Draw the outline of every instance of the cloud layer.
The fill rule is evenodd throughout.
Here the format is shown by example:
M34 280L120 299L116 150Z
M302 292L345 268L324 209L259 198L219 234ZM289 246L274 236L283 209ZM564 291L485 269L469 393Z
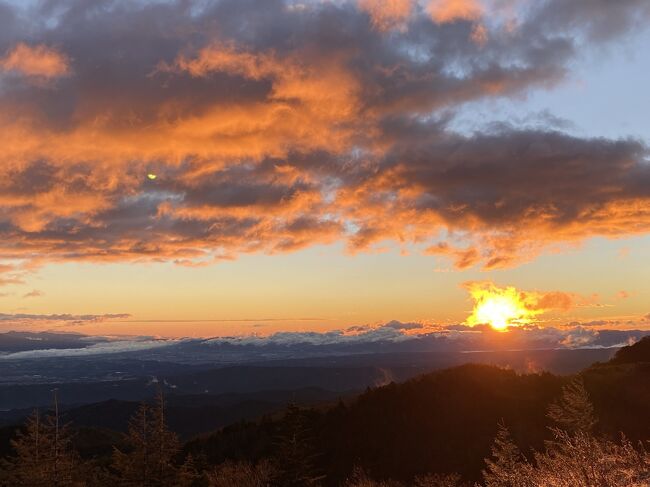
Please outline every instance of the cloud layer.
M650 232L650 172L648 147L642 141L576 137L550 128L525 129L501 124L470 135L451 130L456 111L470 101L525 95L529 90L549 88L567 78L572 63L583 53L616 41L650 19L650 5L644 0L506 2L453 1L411 2L407 0L322 2L227 0L211 2L90 2L54 0L25 11L0 3L0 258L36 266L43 262L75 260L106 261L162 260L195 266L247 252L287 252L320 243L345 242L351 251L366 251L386 240L419 246L426 253L449 256L461 268L479 265L490 268L514 265L546 250L595 236L617 237ZM0 266L0 285L19 282L19 270Z
M222 337L210 339L191 339L169 340L146 337L126 337L114 338L48 333L12 333L0 334L0 359L13 360L55 357L67 357L150 351L159 359L186 361L248 362L259 360L324 356L338 356L374 353L421 352L463 352L484 351L551 350L618 347L632 343L649 334L649 330L629 329L611 329L617 322L573 323L565 326L549 327L528 326L510 329L508 333L497 332L488 326L440 325L392 321L378 326L355 326L347 329L324 332L280 332L265 336ZM635 326L633 322L626 322L626 326ZM17 337L23 342L17 343Z
M28 328L30 329L36 327L41 329L46 326L51 326L55 327L60 325L68 327L78 325L108 321L114 319L125 319L130 318L130 314L123 313L105 314L41 314L19 313L0 313L0 325L5 329L12 327L17 329ZM35 297L41 295L30 292L26 297Z

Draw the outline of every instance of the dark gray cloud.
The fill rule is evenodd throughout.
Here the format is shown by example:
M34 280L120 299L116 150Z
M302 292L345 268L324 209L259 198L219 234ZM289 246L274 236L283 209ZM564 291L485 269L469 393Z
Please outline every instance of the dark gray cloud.
M385 324L384 327L393 329L398 330L415 330L424 328L424 324L415 322L411 322L405 323L398 321L394 320Z

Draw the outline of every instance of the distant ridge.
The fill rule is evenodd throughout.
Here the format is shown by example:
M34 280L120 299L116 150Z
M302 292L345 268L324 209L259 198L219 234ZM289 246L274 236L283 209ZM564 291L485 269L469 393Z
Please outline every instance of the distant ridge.
M618 350L613 358L608 362L611 364L618 364L639 363L650 362L650 336L646 336L641 339L632 345L626 346Z

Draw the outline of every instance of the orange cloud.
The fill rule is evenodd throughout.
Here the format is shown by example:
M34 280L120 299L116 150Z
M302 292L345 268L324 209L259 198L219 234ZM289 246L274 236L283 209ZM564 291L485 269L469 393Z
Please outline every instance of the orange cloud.
M479 0L431 0L427 7L427 9L431 17L435 22L440 24L449 23L461 20L470 21L474 21L479 19L483 16L484 10Z
M6 53L5 57L0 60L0 66L3 70L16 72L29 77L35 77L49 79L64 76L69 73L69 60L65 55L54 49L43 44L39 44L31 46L23 42L19 42L10 50Z
M481 24L476 24L472 30L470 37L473 42L479 46L483 46L487 43L488 39L488 32L485 26Z
M540 86L548 87L564 78L579 47L577 39L590 35L596 23L582 23L584 15L612 15L610 4L564 16L551 34L526 35L526 27L553 15L559 3L531 11L515 43L488 43L479 2L433 2L439 21L472 20L460 29L432 29L427 13L405 1L383 2L364 0L344 5L316 1L299 9L280 9L261 1L256 17L234 0L222 0L223 10L191 13L183 2L146 12L152 19L143 30L140 3L117 3L98 16L84 10L67 17L29 46L16 39L1 68L40 78L61 77L51 90L7 78L0 93L0 259L19 259L35 265L52 260L132 261L161 260L200 265L244 252L286 252L320 243L344 241L351 251L373 250L389 240L451 258L458 268L512 266L545 252L573 246L592 236L619 237L650 232L647 148L638 141L579 138L551 130L507 127L466 136L454 132L451 113L467 102L521 94ZM66 39L66 51L75 55L74 77L67 57L45 45L45 39ZM478 44L491 62L477 64ZM71 19L82 19L88 28L78 32ZM19 280L17 272L4 272L4 282ZM376 31L391 28L390 40ZM122 33L115 38L112 26L120 24ZM461 77L454 69L459 64L467 68ZM136 50L131 43L134 37L143 40ZM442 233L450 243L437 244Z
M412 13L412 0L358 0L359 8L369 14L373 25L377 29L381 31L386 31L394 29L403 29Z
M478 250L475 248L458 249L451 246L447 242L442 242L425 249L424 253L430 255L442 255L450 257L453 259L456 269L462 270L467 269L477 264L481 260L481 256Z

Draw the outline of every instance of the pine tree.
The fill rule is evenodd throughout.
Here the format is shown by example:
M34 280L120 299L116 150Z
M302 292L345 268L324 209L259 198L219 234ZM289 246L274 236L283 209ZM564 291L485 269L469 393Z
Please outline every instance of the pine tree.
M583 380L581 376L577 376L567 385L563 387L561 397L549 406L547 416L560 428L570 433L585 432L591 432L597 421L595 414L593 405L585 388Z
M10 442L16 456L3 460L3 467L4 473L1 485L11 486L48 487L65 487L75 485L75 478L78 473L76 455L72 449L69 427L60 423L60 418L57 395L55 390L54 399L54 412L43 418L37 410L28 418L24 427L24 431L18 431L16 438Z
M24 431L18 430L16 438L11 441L11 445L16 455L2 461L2 468L4 472L2 486L8 486L12 485L19 486L27 485L42 486L48 485L49 479L48 463L47 459L52 449L52 438L38 410L35 410L27 420L24 426Z
M56 390L54 392L54 413L47 417L46 421L53 437L51 458L52 478L51 485L55 487L64 487L74 484L75 462L76 456L72 449L71 436L69 432L69 425L65 424L61 424L59 411L58 394Z
M487 467L483 472L486 487L522 487L527 485L525 471L529 469L529 465L525 460L518 447L513 441L507 428L503 422L498 423L498 431L491 449L492 457L485 459Z
M192 455L188 454L184 462L178 470L177 479L177 487L191 487L201 476Z
M293 403L288 405L282 424L283 428L278 439L277 452L276 458L280 472L279 484L285 487L300 487L312 485L317 485L324 476L317 475L314 463L316 455L314 451L313 442L305 413Z
M637 450L624 436L619 443L602 438L595 437L589 433L580 431L572 434L560 429L554 429L555 441L548 443L546 451L535 455L536 467L526 474L532 485L536 487L559 486L582 487L607 486L644 487L650 485L650 455L640 444Z
M151 474L150 455L151 444L149 427L151 422L148 419L149 411L149 407L146 403L142 403L134 415L130 418L126 442L130 450L128 453L123 452L117 448L114 449L113 456L113 465L117 473L118 478L121 483L126 486L147 486L151 485L150 478Z
M164 395L163 397L162 389L157 396L155 406L152 410L151 418L153 422L152 428L153 434L153 443L155 447L153 453L154 469L154 478L158 485L172 485L176 486L176 480L178 473L178 469L174 463L174 458L180 450L180 443L176 434L169 430L166 423Z
M178 469L174 463L174 458L180 448L177 436L168 429L165 418L164 396L160 393L153 407L143 402L130 421L126 441L129 447L129 451L123 452L115 447L113 457L113 465L122 486L152 487L175 486L178 481Z

